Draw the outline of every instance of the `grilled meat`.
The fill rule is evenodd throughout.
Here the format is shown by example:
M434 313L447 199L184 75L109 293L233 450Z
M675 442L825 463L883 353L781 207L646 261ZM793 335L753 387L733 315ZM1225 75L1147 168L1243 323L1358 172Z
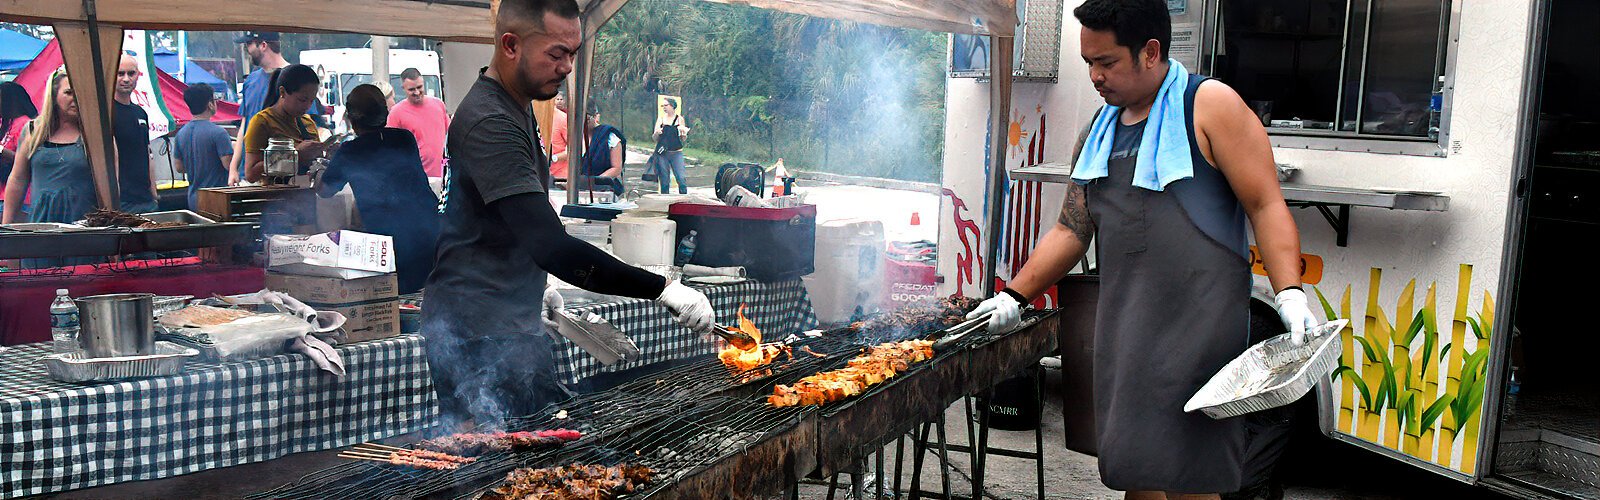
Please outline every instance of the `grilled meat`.
M97 208L85 214L85 225L91 227L123 227L136 228L153 221L138 215L111 209Z
M571 465L537 469L523 468L514 470L507 475L505 483L485 494L482 498L488 500L605 500L637 491L649 482L654 473L651 468L640 465L625 464L617 466L583 465Z
M893 342L871 347L862 355L850 360L845 368L819 373L803 378L794 385L777 385L768 400L769 404L778 407L805 405L818 405L837 401L860 394L870 386L881 383L908 369L912 363L923 361L933 358L932 341L912 340L901 342Z
M980 301L969 297L949 296L932 303L912 305L904 307L893 312L877 316L867 320L854 322L846 328L850 331L891 331L919 333L950 327L965 321L965 314L976 308Z
M486 453L556 446L581 438L581 432L563 429L530 432L526 431L520 432L465 433L449 435L423 441L416 446L420 449L464 456L478 456Z

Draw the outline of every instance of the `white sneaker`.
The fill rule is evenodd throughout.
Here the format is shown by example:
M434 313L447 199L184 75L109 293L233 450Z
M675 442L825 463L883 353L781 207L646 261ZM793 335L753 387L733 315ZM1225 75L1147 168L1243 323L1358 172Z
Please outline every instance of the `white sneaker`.
M1062 369L1062 361L1060 356L1049 356L1041 359L1040 364L1043 368L1055 370L1059 370Z

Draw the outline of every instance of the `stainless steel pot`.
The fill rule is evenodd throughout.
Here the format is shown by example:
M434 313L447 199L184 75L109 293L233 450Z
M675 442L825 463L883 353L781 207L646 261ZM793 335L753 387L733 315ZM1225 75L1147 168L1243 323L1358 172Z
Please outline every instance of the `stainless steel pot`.
M80 344L89 356L93 358L152 354L155 348L154 335L153 294L140 293L89 296L75 299L80 318Z

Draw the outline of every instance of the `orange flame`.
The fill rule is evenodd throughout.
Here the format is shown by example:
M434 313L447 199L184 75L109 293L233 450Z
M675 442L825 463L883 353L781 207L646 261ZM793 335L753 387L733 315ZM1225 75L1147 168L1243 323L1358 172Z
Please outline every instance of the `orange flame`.
M742 302L736 314L737 317L738 329L742 332L750 336L758 346L762 340L762 333L751 320L750 320L742 313L748 305Z
M789 352L786 346L761 344L762 336L761 331L743 313L748 304L742 304L737 312L738 330L750 336L756 343L754 348L746 350L733 346L729 346L721 350L718 355L719 359L730 368L741 371L748 370L771 363L779 353Z

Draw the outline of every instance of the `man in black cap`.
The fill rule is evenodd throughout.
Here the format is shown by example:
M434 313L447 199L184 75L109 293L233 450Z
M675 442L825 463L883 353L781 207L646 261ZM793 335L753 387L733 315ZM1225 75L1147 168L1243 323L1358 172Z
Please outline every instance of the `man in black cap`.
M234 39L235 43L242 44L250 57L253 69L244 80L239 105L239 113L242 119L237 136L242 139L245 135L247 126L252 117L264 108L264 102L271 85L271 72L289 65L281 54L280 37L277 32L265 32L249 31ZM235 164L243 158L242 149L243 140L235 141L235 147L232 158ZM230 165L230 171L242 173L243 169L236 165ZM229 179L230 183L239 179Z

